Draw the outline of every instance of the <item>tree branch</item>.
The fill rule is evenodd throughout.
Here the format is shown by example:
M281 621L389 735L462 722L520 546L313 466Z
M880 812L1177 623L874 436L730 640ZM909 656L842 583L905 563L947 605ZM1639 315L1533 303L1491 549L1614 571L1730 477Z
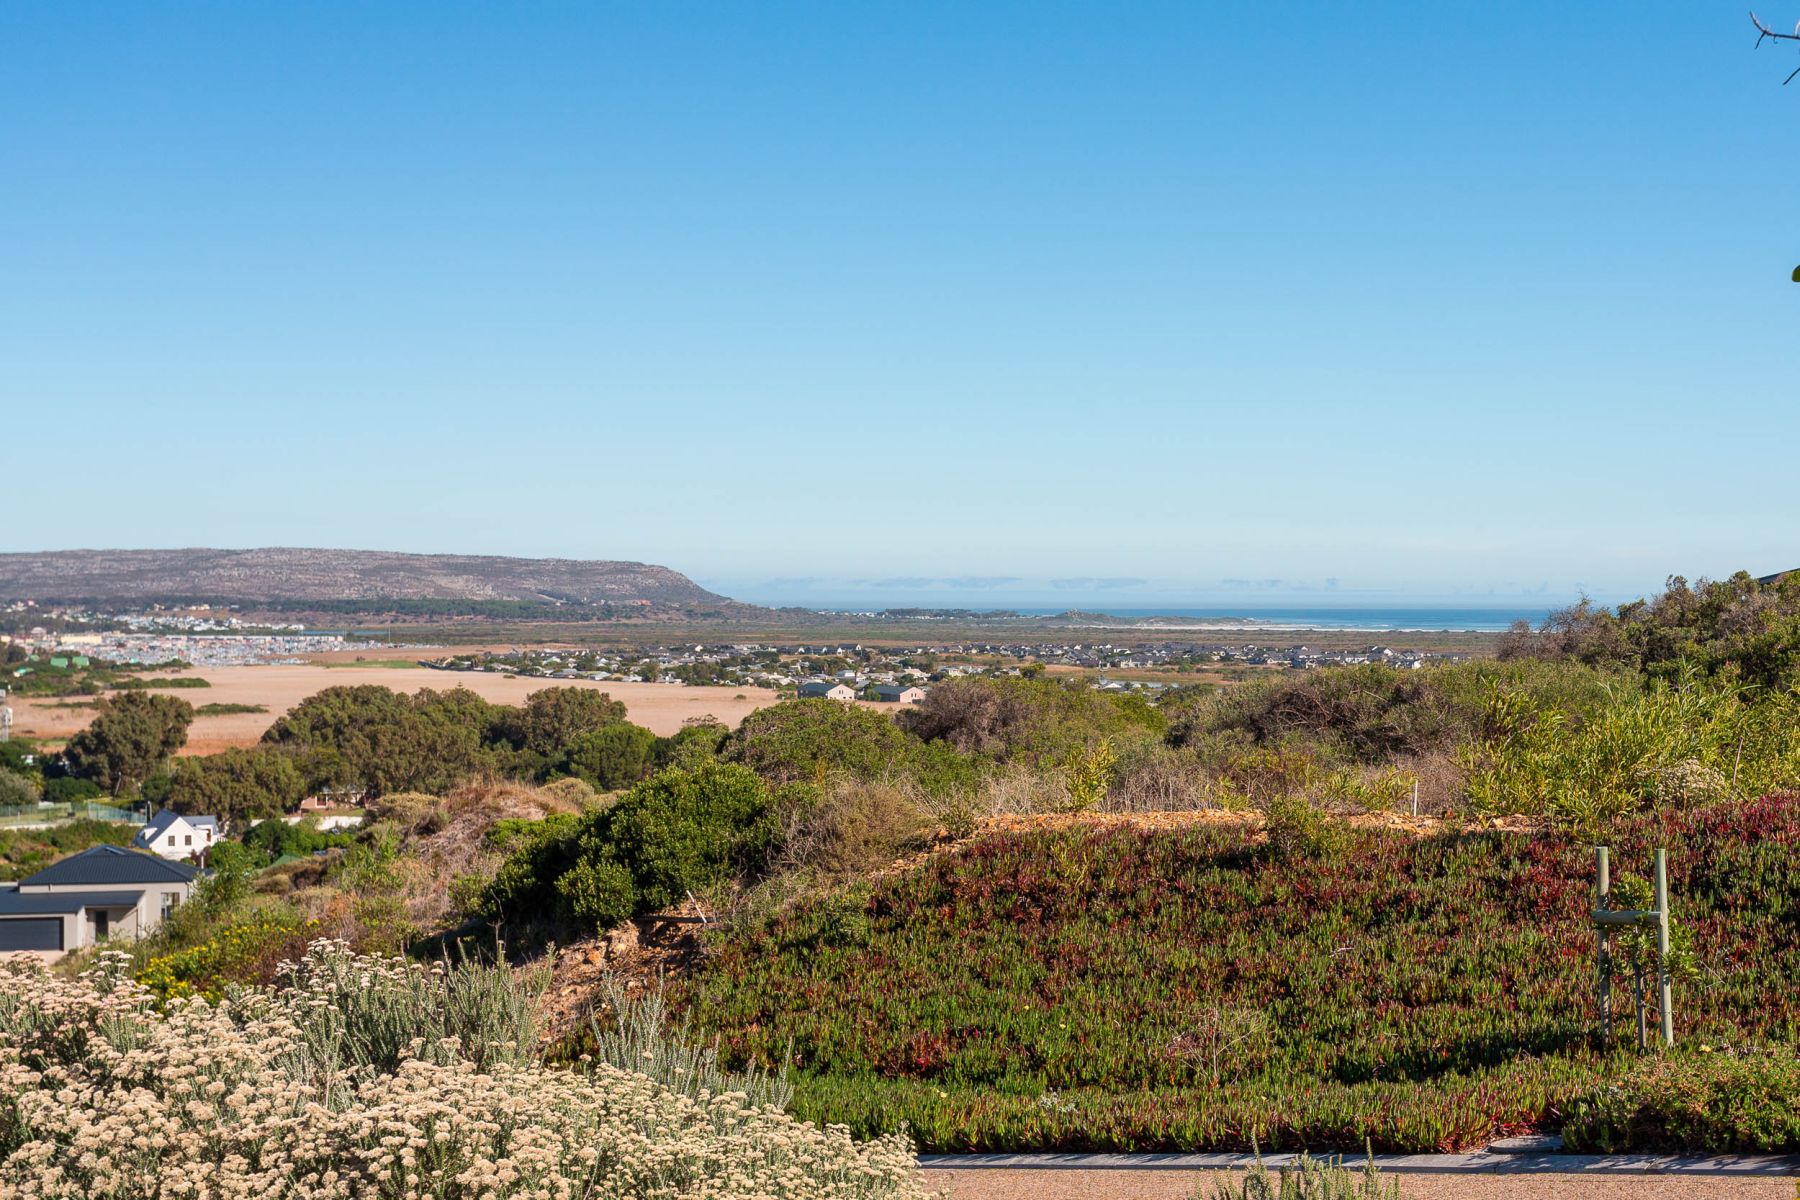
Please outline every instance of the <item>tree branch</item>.
M1768 28L1752 10L1750 14L1752 21L1759 33L1756 45L1759 48L1764 40L1779 40L1800 41L1800 23L1797 22L1794 33L1782 33ZM1784 86L1791 82L1796 76L1800 76L1800 68L1798 68L1783 81Z
M1800 23L1797 23L1795 31L1791 33L1782 33L1775 31L1764 24L1753 10L1750 14L1753 23L1759 31L1758 47L1764 39L1800 41Z

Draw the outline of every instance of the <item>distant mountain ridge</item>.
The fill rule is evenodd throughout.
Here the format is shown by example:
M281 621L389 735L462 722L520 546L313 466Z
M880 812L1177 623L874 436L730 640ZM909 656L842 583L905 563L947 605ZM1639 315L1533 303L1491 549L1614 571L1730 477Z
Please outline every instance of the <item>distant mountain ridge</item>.
M557 605L737 606L667 567L628 561L546 559L303 548L212 549L191 548L160 550L78 550L0 554L0 600L145 602L195 600L243 604L380 600L419 601L439 600L510 601Z

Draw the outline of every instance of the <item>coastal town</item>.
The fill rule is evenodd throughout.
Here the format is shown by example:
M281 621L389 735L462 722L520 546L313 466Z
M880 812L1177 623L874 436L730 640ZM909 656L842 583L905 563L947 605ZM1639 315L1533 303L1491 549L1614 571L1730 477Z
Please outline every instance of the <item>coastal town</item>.
M968 676L1001 676L1048 668L1101 675L1097 687L1154 692L1182 683L1181 674L1206 668L1305 669L1376 662L1407 670L1464 657L1373 645L1355 650L1175 642L1101 643L964 641L895 647L853 642L820 643L651 645L622 650L535 648L501 653L472 651L423 661L423 665L448 671L484 671L527 677L723 686L756 686L807 695L803 688L828 680L859 698L878 700L883 689L923 687L935 681ZM1120 672L1171 675L1169 679L1117 677Z

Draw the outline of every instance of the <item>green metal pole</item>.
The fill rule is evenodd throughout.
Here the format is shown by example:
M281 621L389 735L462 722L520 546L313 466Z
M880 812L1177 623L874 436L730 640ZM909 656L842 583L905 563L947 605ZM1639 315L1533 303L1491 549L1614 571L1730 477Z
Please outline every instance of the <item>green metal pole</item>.
M1640 938L1632 953L1634 976L1634 999L1638 1048L1641 1052L1647 1050L1648 1043L1647 1026L1647 1008L1645 992L1645 975Z
M1660 848L1654 851L1654 877L1655 903L1658 915L1658 975L1661 1036L1664 1047L1673 1047L1674 1035L1671 982L1668 964L1670 949L1670 919L1666 861L1666 850Z
M1597 993L1602 1044L1611 1044L1611 1017L1610 980L1611 976L1610 929L1602 924L1597 930ZM1609 847L1596 846L1596 910L1601 911L1609 908L1610 876Z

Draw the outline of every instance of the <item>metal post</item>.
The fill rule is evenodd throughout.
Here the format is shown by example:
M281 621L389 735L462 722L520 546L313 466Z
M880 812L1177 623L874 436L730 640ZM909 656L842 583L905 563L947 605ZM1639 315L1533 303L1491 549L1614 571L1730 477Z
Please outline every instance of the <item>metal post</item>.
M1670 919L1666 861L1666 850L1659 848L1654 851L1654 886L1658 925L1658 975L1661 1036L1664 1047L1672 1047L1674 1043L1671 983L1668 962L1670 947Z
M1602 1044L1610 1044L1612 1035L1610 984L1612 969L1610 949L1610 928L1604 925L1597 925L1597 993ZM1605 846L1596 846L1596 911L1603 911L1609 907L1610 877L1609 848Z
M1638 1050L1646 1051L1648 1046L1646 1001L1645 992L1645 975L1641 949L1633 951L1634 985L1634 996Z
M1412 815L1416 817L1419 813L1418 801L1419 785L1419 781L1415 778L1412 784L1411 793L1411 807Z

